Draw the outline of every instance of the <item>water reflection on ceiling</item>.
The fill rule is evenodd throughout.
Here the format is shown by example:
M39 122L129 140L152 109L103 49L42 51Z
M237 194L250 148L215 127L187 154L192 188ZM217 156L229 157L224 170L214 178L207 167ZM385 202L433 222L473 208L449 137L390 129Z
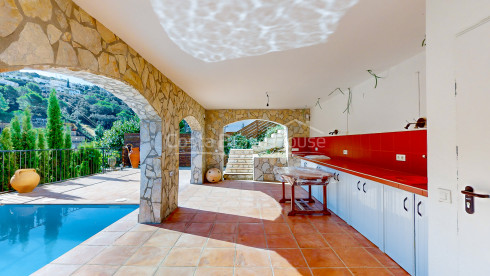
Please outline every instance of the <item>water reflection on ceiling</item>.
M328 38L335 30L338 23L347 10L358 2L358 0L298 0L292 1L272 0L181 0L177 2L170 0L151 0L152 6L169 38L185 52L198 59L208 62L215 62L244 57L262 55L268 53L310 46L326 42Z

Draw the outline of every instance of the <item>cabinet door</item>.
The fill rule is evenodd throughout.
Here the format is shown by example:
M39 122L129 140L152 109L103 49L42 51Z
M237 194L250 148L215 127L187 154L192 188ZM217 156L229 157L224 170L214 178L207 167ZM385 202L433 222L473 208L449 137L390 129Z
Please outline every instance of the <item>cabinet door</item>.
M350 223L350 208L349 204L350 198L350 182L351 182L349 174L342 172L338 172L338 178L339 180L337 186L337 193L338 197L337 206L337 215L341 218L348 223Z
M427 202L427 198L419 195L415 195L415 241L416 261L415 265L416 269L416 276L424 276L428 275L428 231Z
M359 231L368 239L382 250L383 246L383 185L373 181L363 179L362 183L360 186L361 191L359 191L359 203L358 207L362 217L360 219L361 226Z
M361 207L362 196L362 192L361 188L364 180L358 177L351 175L349 179L348 192L350 197L349 206L350 219L349 224L353 227L358 231L362 233L363 215L364 210Z
M415 268L415 256L414 233L414 194L395 188L388 186L384 186L384 245L385 253L388 255L410 274L414 276Z
M331 211L337 214L338 210L337 208L338 200L338 181L336 180L331 180L331 181L327 186L327 208Z

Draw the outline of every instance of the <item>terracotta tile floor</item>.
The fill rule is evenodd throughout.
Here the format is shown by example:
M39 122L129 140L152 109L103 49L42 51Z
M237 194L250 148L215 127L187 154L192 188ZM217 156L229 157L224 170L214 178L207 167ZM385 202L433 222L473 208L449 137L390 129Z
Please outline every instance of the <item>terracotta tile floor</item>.
M291 205L278 203L281 193L281 183L268 183L245 181L224 181L218 184L208 185L191 185L179 193L179 208L160 225L144 225L136 223L136 211L112 225L37 272L38 275L67 275L71 273L75 275L408 275L404 270L355 230L334 214L330 216L303 216L287 217ZM300 190L298 194L305 194L305 190Z

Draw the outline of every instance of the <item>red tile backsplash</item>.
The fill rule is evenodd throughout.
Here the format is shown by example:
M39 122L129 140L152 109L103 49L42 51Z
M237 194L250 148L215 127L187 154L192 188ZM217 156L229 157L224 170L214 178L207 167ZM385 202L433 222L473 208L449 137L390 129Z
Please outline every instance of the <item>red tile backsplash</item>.
M343 160L361 163L426 176L427 174L427 160L425 157L427 154L427 130L416 130L410 131L380 133L339 136L313 137L307 138L293 138L292 145L293 148L298 148L300 152L307 152L323 154L337 160ZM396 154L406 154L406 161L395 161ZM348 150L348 154L344 155L342 150ZM319 151L314 151L316 146Z

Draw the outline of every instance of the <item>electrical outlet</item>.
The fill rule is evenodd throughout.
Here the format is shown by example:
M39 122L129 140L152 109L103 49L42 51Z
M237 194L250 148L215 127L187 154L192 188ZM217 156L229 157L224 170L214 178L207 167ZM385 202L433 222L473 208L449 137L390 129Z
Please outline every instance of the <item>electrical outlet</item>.
M315 147L315 151L318 151L318 147Z
M399 161L406 161L406 155L402 154L396 154L396 160Z
M348 150L343 150L343 154L346 155L348 154Z

